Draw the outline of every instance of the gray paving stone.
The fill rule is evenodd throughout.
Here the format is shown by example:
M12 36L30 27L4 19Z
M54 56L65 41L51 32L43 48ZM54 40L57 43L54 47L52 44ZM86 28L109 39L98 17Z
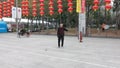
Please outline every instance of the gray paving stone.
M80 44L77 38L78 37L66 36L65 35L65 39L64 48L58 48L57 45L57 38L56 36L42 35L31 35L29 38L25 37L17 38L16 34L12 33L3 33L1 34L0 35L0 68L120 68L120 39L101 38L89 38L85 37L84 36L82 44L81 42Z

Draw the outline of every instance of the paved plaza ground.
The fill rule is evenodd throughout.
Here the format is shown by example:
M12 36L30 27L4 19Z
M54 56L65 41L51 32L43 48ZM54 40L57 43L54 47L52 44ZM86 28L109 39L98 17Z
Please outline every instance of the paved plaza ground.
M28 38L26 37L17 38L17 35L14 33L3 33L1 34L0 35L0 68L120 68L120 39L106 38L95 38L85 37L84 36L82 44L81 42L80 44L76 36L65 36L65 40L64 47L62 48L58 48L57 45L57 38L56 36L42 35L30 35L32 36Z

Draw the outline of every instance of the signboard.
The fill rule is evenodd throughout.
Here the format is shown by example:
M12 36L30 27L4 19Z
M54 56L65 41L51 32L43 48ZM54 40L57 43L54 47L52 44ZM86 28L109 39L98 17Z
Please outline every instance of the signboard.
M77 0L76 5L76 12L80 13L81 11L81 0Z
M12 18L16 18L20 19L22 15L21 10L21 8L17 8L17 10L16 9L16 7L12 7ZM16 11L17 11L17 18L16 15Z
M79 32L82 32L85 36L86 32L86 17L85 13L79 13Z

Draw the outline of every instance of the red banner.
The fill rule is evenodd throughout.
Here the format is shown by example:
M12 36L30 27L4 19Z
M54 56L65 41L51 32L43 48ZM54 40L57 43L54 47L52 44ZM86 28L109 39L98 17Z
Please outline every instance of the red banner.
M82 13L85 13L86 8L85 4L86 2L85 1L87 0L82 0L82 8L81 6Z

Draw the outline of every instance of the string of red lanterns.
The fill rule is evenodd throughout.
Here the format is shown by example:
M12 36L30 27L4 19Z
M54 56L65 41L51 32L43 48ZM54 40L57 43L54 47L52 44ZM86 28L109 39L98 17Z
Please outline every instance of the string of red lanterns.
M25 16L25 11L26 13L25 8L25 2L26 1L22 0L21 4L23 5L21 5L22 9L22 15Z
M98 10L98 6L99 2L98 0L94 0L93 4L94 2L94 6L92 7L94 11Z
M59 0L57 1L58 5L58 12L60 15L63 11L63 9L61 8L63 8L62 4L62 0Z
M11 7L14 6L14 0L10 0L11 4Z
M3 2L3 17L7 17L7 2Z
M10 17L12 13L10 12L12 12L11 9L13 5L14 7L14 0L8 0L5 2L3 2L3 5L1 2L0 7L0 17L1 19L2 15L5 17ZM29 10L28 12L29 8L28 4L29 4L28 0L22 0L21 5L22 3L21 9L22 7L22 15L24 16L28 16L29 14ZM32 15L35 17L37 15L37 11L36 6L37 8L36 3L37 3L36 0L33 0L32 5L32 13L33 11ZM49 0L49 14L52 15L54 14L54 10L53 6L54 6L53 0ZM39 0L40 2L40 15L43 16L44 14L44 0ZM58 5L58 12L60 15L63 11L62 0L59 0L57 1ZM67 0L68 2L68 11L71 12L73 11L72 5L73 6L72 0ZM3 6L3 11L2 9Z
M67 0L68 2L68 11L71 13L73 10L72 6L73 6L72 0Z
M104 0L105 2L105 8L107 11L111 9L111 4L110 6L111 0Z
M11 15L11 4L10 0L8 0L7 3L7 16L10 17Z
M2 17L2 2L0 2L0 20Z
M54 3L53 5L53 0L49 0L49 14L52 15L54 14L54 9L53 7Z
M40 2L40 15L43 16L44 14L44 0L39 0Z
M28 0L23 0L21 4L22 4L22 15L24 16L28 16L29 14L29 8L28 4L29 4Z
M37 11L36 6L37 8L36 3L37 3L36 0L33 0L32 5L32 13L33 11L32 15L35 17L37 15Z

